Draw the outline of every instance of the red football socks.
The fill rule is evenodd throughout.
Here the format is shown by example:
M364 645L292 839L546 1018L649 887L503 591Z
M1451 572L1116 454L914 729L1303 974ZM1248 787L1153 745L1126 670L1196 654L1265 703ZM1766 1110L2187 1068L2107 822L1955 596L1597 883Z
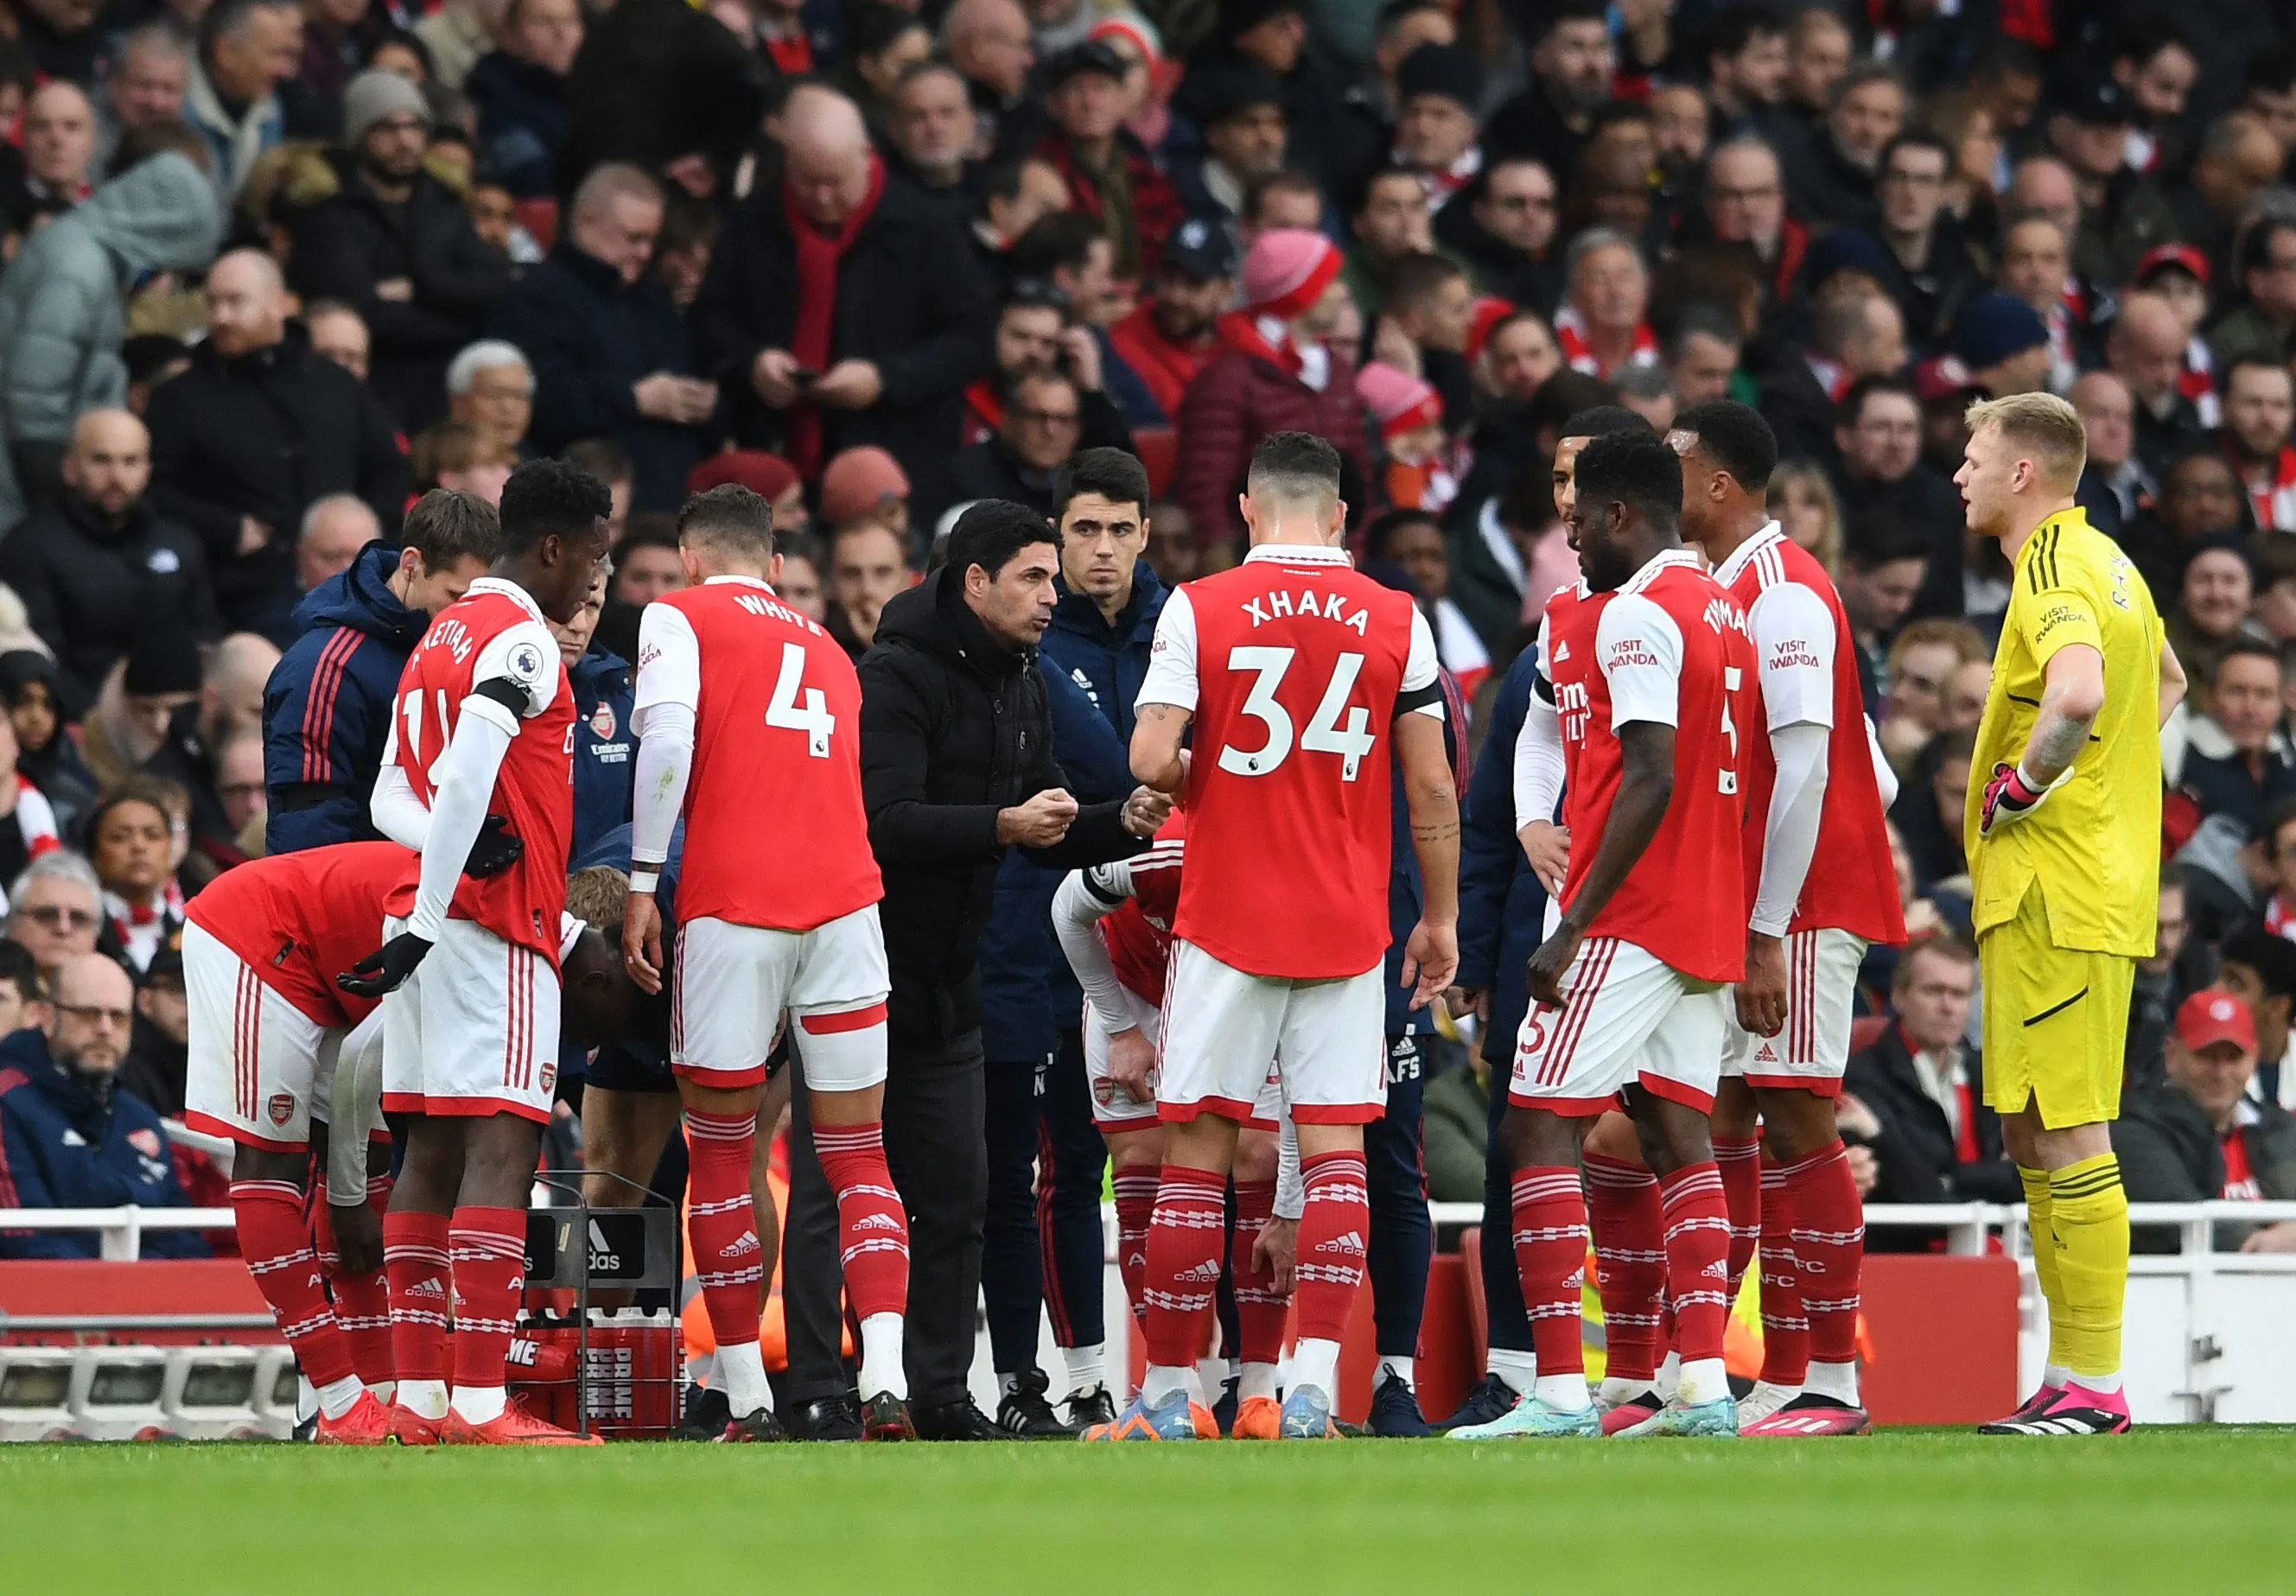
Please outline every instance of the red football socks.
M1864 1234L1862 1206L1842 1143L1837 1139L1816 1152L1783 1166L1792 1218L1792 1241L1802 1303L1808 1327L1808 1356L1824 1363L1849 1363L1856 1356Z
M1647 1384L1655 1378L1667 1260L1663 1237L1663 1212L1656 1177L1640 1165L1591 1153L1585 1155L1586 1187L1606 1334L1606 1378Z
M1810 1325L1803 1305L1793 1232L1798 1207L1784 1166L1766 1155L1763 1168L1764 1191L1759 1255L1761 1265L1759 1304L1763 1334L1763 1363L1759 1377L1763 1384L1793 1388L1805 1383L1810 1355Z
M1251 1269L1252 1244L1271 1216L1275 1195L1275 1181L1235 1182L1237 1215L1230 1259L1240 1338L1234 1355L1240 1363L1274 1364L1280 1360L1289 1300L1275 1292L1272 1268ZM1300 1242L1304 1257L1305 1236Z
M1564 1166L1523 1167L1514 1173L1512 1187L1513 1242L1533 1339L1538 1379L1583 1372L1581 1294L1587 1243L1587 1212L1578 1170Z
M763 1290L763 1249L757 1229L750 1182L756 1125L755 1114L718 1116L690 1111L685 1115L689 1155L687 1229L693 1256L692 1263L717 1341L723 1347L758 1341Z
M464 1388L497 1389L504 1386L506 1360L522 1292L527 1214L525 1209L464 1205L457 1207L451 1219L448 1249L455 1305L453 1384L458 1393Z
M1119 1269L1137 1326L1144 1338L1143 1298L1149 1229L1157 1198L1159 1175L1148 1170L1116 1174L1112 1182L1118 1231Z
M304 1375L315 1387L329 1386L351 1376L355 1372L349 1348L323 1289L323 1276L305 1214L305 1195L291 1182L234 1181L229 1188L242 1256Z
M890 1177L882 1143L882 1121L853 1125L813 1125L814 1147L839 1206L840 1253L848 1297L857 1319L865 1321L878 1314L905 1314L907 1302L910 1257L905 1206Z
M1721 1180L1728 1224L1727 1276L1729 1299L1734 1304L1746 1272L1756 1255L1762 1225L1762 1203L1765 1193L1759 1160L1761 1144L1758 1139L1734 1141L1715 1138L1711 1145Z
M1363 1281L1370 1224L1365 1158L1360 1151L1340 1151L1305 1157L1300 1166L1306 1194L1299 1233L1296 1300L1300 1338L1341 1341Z
M384 1250L394 1373L398 1380L446 1380L445 1346L453 1289L448 1253L450 1222L447 1215L417 1211L391 1211L383 1219Z
M1147 1361L1152 1366L1173 1369L1192 1367L1202 1346L1202 1319L1210 1307L1218 1275L1226 1227L1226 1179L1219 1174L1179 1165L1163 1165L1148 1234L1143 1298Z
M1685 1363L1723 1357L1725 1328L1730 1300L1726 1289L1730 1232L1721 1176L1714 1163L1706 1161L1660 1177L1669 1295L1674 1308L1676 1348Z

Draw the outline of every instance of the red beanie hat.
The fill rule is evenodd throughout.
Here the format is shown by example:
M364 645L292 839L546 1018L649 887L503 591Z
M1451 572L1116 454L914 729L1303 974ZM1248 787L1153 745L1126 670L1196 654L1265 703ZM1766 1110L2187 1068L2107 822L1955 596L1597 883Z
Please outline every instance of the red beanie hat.
M1283 228L1264 233L1252 245L1244 262L1242 282L1244 305L1252 313L1291 322L1311 309L1342 268L1342 255L1324 235L1309 230Z
M820 510L823 520L833 528L871 514L886 498L906 499L911 483L895 458L884 449L873 446L860 446L846 449L827 462L820 484Z
M1464 349L1464 356L1471 362L1479 357L1498 323L1515 313L1515 307L1508 299L1486 294L1473 303Z
M689 493L701 493L720 486L735 483L769 500L778 499L800 481L797 471L787 461L761 450L729 450L707 458L691 468L685 486Z
M1431 385L1387 363L1372 361L1357 372L1357 394L1380 424L1382 440L1390 440L1421 427L1442 423L1441 400Z

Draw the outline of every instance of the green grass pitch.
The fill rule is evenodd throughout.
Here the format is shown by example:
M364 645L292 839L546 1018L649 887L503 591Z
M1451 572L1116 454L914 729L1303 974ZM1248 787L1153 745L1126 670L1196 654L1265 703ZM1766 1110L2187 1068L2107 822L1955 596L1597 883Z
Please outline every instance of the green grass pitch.
M0 1590L13 1592L346 1591L357 1592L926 1590L1440 1592L1919 1591L1933 1595L2296 1590L2296 1432L2159 1428L2112 1441L1994 1441L1932 1431L1809 1443L1338 1443L1324 1445L778 1446L626 1445L593 1452L350 1451L259 1445L0 1446Z

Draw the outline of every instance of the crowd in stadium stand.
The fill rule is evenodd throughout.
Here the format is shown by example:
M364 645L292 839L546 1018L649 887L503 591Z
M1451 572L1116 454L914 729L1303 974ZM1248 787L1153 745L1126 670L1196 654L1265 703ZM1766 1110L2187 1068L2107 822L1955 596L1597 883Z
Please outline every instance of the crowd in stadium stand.
M1471 714L1463 966L1452 1018L1400 1017L1423 1093L1398 1093L1374 1174L1454 1201L1484 1197L1491 1054L1504 1069L1543 898L1515 844L1507 768L1526 688L1511 672L1551 591L1577 577L1549 472L1565 417L1619 403L1662 430L1679 408L1722 397L1759 404L1782 445L1772 511L1839 582L1878 740L1899 778L1891 839L1912 945L1874 953L1839 1121L1869 1201L2019 1200L1980 1081L1963 814L2009 572L1995 543L1965 536L1955 471L1970 400L2045 389L2070 399L2088 429L2079 503L2149 583L2194 693L2169 724L2159 953L2140 968L2118 1147L2132 1200L2296 1194L2296 21L2267 0L8 0L0 25L0 1207L212 1201L222 1176L162 1128L182 1108L186 1011L176 940L189 897L250 855L363 836L402 659L483 561L449 532L399 547L414 495L438 487L493 499L519 460L563 456L612 488L616 575L561 639L578 698L576 862L610 855L632 812L629 666L643 605L683 581L670 515L689 491L736 481L773 501L787 560L782 593L861 659L960 506L997 497L1053 513L1055 471L1087 448L1136 454L1152 486L1144 560L1098 593L1066 588L1043 655L1097 736L1124 733L1164 593L1236 559L1244 462L1271 430L1311 430L1340 447L1359 561L1423 606ZM957 1194L1021 1423L1063 1388L1034 1369L1037 1301L1097 1321L1101 1163L1075 1052L1078 997L1049 931L1053 873L1017 858L1003 868L984 943L987 1189ZM582 1060L570 1058L549 1158L582 1166ZM135 991L65 994L57 973L91 949L119 960ZM95 1256L93 1235L0 1231L0 1256ZM1386 1244L1388 1279L1425 1270L1424 1229ZM1382 1352L1418 1322L1381 1291ZM2246 1248L2296 1251L2296 1225L2239 1236ZM207 1248L189 1232L152 1232L146 1256Z

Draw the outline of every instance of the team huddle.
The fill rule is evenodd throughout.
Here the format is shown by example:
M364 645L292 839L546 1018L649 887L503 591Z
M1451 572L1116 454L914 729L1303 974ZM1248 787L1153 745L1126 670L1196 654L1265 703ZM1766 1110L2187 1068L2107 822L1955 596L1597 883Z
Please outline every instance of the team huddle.
M501 500L501 559L433 624L406 667L373 819L386 840L286 854L235 869L193 902L184 946L193 1035L188 1119L239 1144L233 1189L242 1253L318 1398L317 1438L340 1444L578 1444L505 1398L505 1367L521 1297L527 1194L556 1088L559 1044L665 1039L690 1139L689 1240L735 1441L778 1438L758 1344L764 1259L749 1183L767 1056L783 1035L801 1059L814 1142L834 1193L865 1436L911 1437L903 1348L909 1230L882 1136L890 981L860 768L856 668L822 629L778 600L771 507L737 487L689 499L678 527L687 585L644 610L636 679L636 780L628 906L603 933L565 915L574 711L549 621L574 614L606 560L603 487L545 461L519 468ZM1866 950L1906 938L1882 819L1896 786L1866 717L1849 626L1827 575L1762 509L1777 446L1756 411L1720 401L1687 410L1663 439L1622 409L1572 417L1556 456L1555 495L1584 577L1547 603L1514 774L1515 823L1529 866L1552 896L1500 1127L1538 1375L1509 1410L1455 1436L1855 1434L1869 1428L1856 1380L1861 1207L1833 1117ZM1068 876L1053 921L1081 986L1095 1118L1112 1154L1122 1276L1148 1352L1138 1394L1086 1441L1217 1437L1197 1372L1224 1265L1234 1281L1242 1378L1234 1436L1333 1436L1340 1344L1365 1273L1365 1126L1384 1112L1389 884L1399 792L1425 894L1402 964L1416 1004L1439 1001L1457 973L1459 816L1435 643L1423 611L1349 559L1337 452L1309 434L1276 433L1257 450L1241 503L1251 548L1240 565L1180 587L1161 612L1129 752L1133 777L1166 802L1147 851ZM2155 723L2182 689L2142 581L2070 505L2082 443L2072 413L2042 395L1978 407L1963 483L1973 532L2002 537L2017 574L1968 823L1986 985L1987 1088L2025 1175L2053 1330L2049 1379L2004 1428L2048 1435L2125 1428L2117 1365L2127 1217L2108 1144L2134 958L2151 950L2144 804L2159 808ZM1721 1360L1726 1314L1758 1254L1766 1337L1762 1382L1736 1402ZM1599 1390L1584 1377L1579 1304L1591 1220L1611 1354ZM323 1142L327 1224L316 1245L304 1216L308 1166ZM675 928L654 897L684 822ZM1297 1315L1288 1386L1276 1384L1287 1313ZM394 1182L383 1112L403 1134Z

